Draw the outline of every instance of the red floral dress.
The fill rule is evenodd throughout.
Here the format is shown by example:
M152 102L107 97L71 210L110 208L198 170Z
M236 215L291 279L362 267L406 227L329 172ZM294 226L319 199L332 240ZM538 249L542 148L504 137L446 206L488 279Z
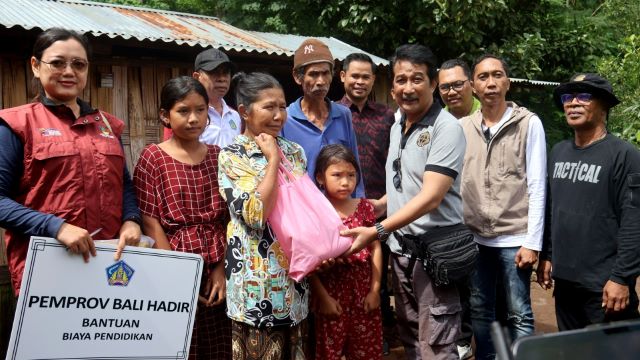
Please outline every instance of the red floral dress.
M350 263L336 266L321 275L321 280L329 295L338 301L342 309L342 314L338 319L330 320L319 314L316 318L316 360L340 360L344 354L348 360L357 359L382 359L382 326L380 308L366 313L364 309L364 299L370 290L371 280L371 253L368 247L359 252L350 256ZM354 213L342 221L349 228L374 226L375 221L374 206L367 199L361 199Z

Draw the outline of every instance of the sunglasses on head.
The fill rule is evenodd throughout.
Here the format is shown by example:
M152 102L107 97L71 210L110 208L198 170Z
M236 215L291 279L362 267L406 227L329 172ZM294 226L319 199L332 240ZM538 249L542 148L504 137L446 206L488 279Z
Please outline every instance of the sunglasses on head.
M561 94L560 99L562 104L566 104L571 103L575 98L579 104L587 104L591 102L593 96L589 93L577 93L575 94Z

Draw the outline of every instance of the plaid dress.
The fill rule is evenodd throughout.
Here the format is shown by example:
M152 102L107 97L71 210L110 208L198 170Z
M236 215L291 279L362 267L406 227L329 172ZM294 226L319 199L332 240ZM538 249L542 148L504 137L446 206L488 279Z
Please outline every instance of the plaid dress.
M199 254L204 258L206 268L203 277L203 285L215 263L224 260L225 244L225 230L228 219L228 212L226 204L219 193L217 176L219 147L207 144L208 151L204 160L198 164L186 164L175 159L161 149L158 145L153 144L146 147L142 152L134 173L134 184L142 214L159 220L169 241L172 250ZM223 305L215 307L198 306L189 359L230 359L231 343L231 331L230 322L225 313L225 309Z

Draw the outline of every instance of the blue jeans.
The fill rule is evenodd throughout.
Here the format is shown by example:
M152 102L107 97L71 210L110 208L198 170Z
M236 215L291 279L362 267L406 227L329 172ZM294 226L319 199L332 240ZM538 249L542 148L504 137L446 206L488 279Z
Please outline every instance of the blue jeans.
M534 334L534 322L530 297L530 281L532 268L520 269L515 265L515 256L520 247L500 248L489 247L478 244L479 254L475 270L471 277L471 293L470 302L473 331L476 341L476 359L495 359L495 351L490 334L490 325L496 318L495 308L496 304L496 289L499 278L504 288L507 317L507 326L512 340L527 335Z

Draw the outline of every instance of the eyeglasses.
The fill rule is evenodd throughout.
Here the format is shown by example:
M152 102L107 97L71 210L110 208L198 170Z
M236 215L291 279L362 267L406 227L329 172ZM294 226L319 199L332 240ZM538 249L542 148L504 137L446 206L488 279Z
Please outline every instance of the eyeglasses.
M567 104L571 102L575 99L577 99L578 103L581 104L588 104L591 102L592 98L592 94L588 93L578 93L576 94L561 94L560 99L562 104Z
M63 72L67 68L68 64L74 72L83 72L87 70L88 66L88 61L78 58L74 58L70 60L55 59L49 62L42 60L38 60L45 64L49 65L51 72Z
M393 161L392 165L392 169L395 173L394 177L393 178L393 184L395 188L398 192L402 192L402 183L401 162L401 151L398 157L398 158Z
M464 86L465 82L469 81L467 78L467 80L463 80L457 81L450 83L439 84L439 89L441 93L446 94L452 89L458 92L462 90Z

